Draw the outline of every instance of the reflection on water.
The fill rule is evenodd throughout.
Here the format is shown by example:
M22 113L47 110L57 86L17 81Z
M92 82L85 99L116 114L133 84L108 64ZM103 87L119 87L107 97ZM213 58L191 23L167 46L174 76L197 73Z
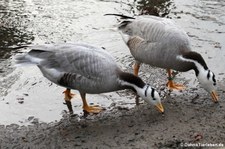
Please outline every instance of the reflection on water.
M134 0L134 5L132 6L132 10L134 14L143 15L152 15L164 17L168 15L171 12L169 11L175 7L175 6L174 2L170 0Z
M29 19L28 18L29 14L26 10L26 2L22 0L16 0L12 1L4 0L0 2L0 59L7 59L11 56L12 52L12 48L8 47L15 46L30 43L33 39L32 33L28 30Z

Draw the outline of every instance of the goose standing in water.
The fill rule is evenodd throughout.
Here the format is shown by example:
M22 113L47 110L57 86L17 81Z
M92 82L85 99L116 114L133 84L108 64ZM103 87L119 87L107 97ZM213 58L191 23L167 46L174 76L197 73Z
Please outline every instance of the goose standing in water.
M137 77L141 62L150 65L166 69L168 73L168 81L167 85L170 90L176 89L180 90L184 89L184 86L173 82L173 77L172 70L176 70L181 72L185 72L193 69L200 83L206 91L210 93L214 102L218 102L218 96L215 89L216 87L216 81L214 73L208 69L207 65L202 57L198 52L192 51L188 35L178 26L170 19L162 18L154 16L138 16L135 18L118 14L105 14L110 15L119 16L122 20L118 28L122 31L124 40L129 48L131 53L135 59L134 68L134 73Z
M85 97L86 93L92 94L96 94L115 91L125 89L131 89L133 90L148 103L150 103L156 106L160 112L164 113L164 109L161 103L161 100L157 91L153 88L146 84L138 77L132 74L124 72L118 67L114 59L111 55L101 48L96 47L86 44L78 44L76 43L72 44L68 44L51 45L27 46L27 47L33 49L26 54L17 56L16 61L17 65L24 64L32 64L37 65L45 77L49 80L58 85L62 86L66 88L65 92L65 100L68 108L71 114L73 113L72 105L70 100L74 95L69 91L72 89L79 90L83 103L83 108L86 112L91 113L98 113L103 109L98 106L89 106L87 102Z

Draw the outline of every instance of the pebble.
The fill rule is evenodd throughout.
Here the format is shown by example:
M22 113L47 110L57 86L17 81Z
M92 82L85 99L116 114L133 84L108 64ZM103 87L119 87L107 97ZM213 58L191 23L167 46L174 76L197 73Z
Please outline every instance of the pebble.
M32 122L30 123L34 124L38 124L39 123L39 119L38 118L34 118Z
M29 118L28 116L28 121L30 121L34 119L34 116L30 116Z
M23 104L25 102L23 101L18 101L18 103Z
M24 98L17 98L18 102L18 103L23 104L24 102Z
M201 141L199 140L203 139L203 135L199 133L194 133L193 137L194 135L194 141Z

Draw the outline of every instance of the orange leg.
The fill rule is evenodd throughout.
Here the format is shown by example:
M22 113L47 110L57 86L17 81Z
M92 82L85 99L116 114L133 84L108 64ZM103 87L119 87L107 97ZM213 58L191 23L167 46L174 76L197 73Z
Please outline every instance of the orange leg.
M69 91L71 90L67 88L63 93L65 94L65 98L64 98L67 106L69 110L70 114L73 114L73 111L71 101L70 101L75 94L73 94Z
M174 76L172 74L172 70L171 69L167 69L168 76L168 80L167 84L166 84L169 89L169 90L173 90L173 89L177 90L181 90L185 89L185 86L181 84L175 84L173 81Z
M85 95L86 97L86 93L82 93L80 92L81 97L83 102L83 110L89 113L94 113L95 114L99 113L104 109L102 108L97 105L89 106L87 103Z
M140 63L136 61L135 62L133 66L134 75L137 76L138 76L138 74L141 63Z

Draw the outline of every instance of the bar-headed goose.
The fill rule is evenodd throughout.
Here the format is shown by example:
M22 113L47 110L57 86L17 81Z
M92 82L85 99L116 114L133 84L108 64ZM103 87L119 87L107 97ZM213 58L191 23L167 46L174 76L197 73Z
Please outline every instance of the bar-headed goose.
M191 50L191 47L188 35L183 30L182 28L178 26L170 19L162 18L154 16L138 16L135 18L118 14L105 14L108 15L113 15L121 17L121 22L118 28L122 31L122 35L124 40L129 48L131 53L135 59L134 70L134 74L138 75L139 68L141 63L145 63L154 66L167 69L168 75L168 81L167 86L171 89L176 89L180 90L185 87L182 85L176 84L172 81L174 76L173 77L171 69L183 72L193 69L200 83L206 91L210 93L214 102L218 102L218 96L215 89L216 85L216 81L214 73L208 69L207 65L204 60L201 54Z
M26 54L17 56L16 61L17 65L24 64L32 64L37 65L45 77L56 84L68 88L64 91L65 95L65 100L70 113L73 113L73 111L70 99L74 96L70 91L72 89L79 90L83 103L83 108L86 112L93 113L99 113L103 108L96 106L89 106L87 102L85 97L86 93L92 94L96 94L115 91L125 89L131 89L133 90L148 103L155 105L163 114L164 109L161 103L161 100L157 91L153 88L146 84L138 77L132 74L124 72L118 67L114 59L111 55L101 48L95 47L91 45L86 44L70 43L66 44L50 45L28 46L31 50Z

